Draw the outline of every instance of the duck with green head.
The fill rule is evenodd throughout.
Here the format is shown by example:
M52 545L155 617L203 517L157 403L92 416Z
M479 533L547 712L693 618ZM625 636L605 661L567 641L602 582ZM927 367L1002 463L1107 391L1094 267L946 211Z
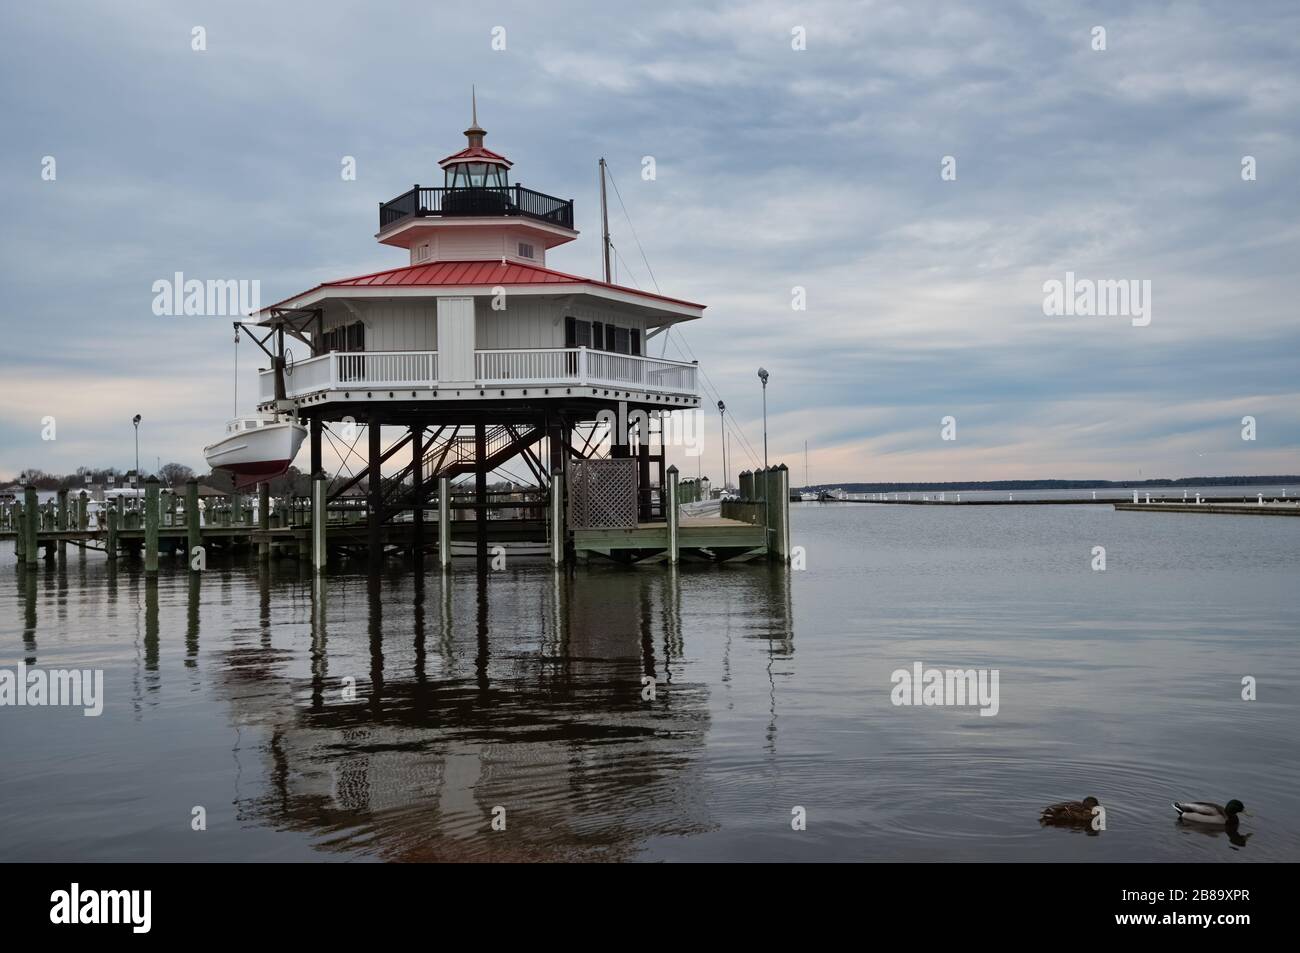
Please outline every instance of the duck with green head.
M1173 802L1173 806L1177 812L1181 821L1201 824L1221 826L1237 825L1239 815L1251 816L1240 800L1232 799L1225 805L1209 802L1195 801Z

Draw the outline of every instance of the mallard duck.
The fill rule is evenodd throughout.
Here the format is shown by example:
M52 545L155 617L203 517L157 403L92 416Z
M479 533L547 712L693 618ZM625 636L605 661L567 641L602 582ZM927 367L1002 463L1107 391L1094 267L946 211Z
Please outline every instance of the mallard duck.
M1237 823L1239 814L1249 814L1240 800L1232 799L1225 805L1208 802L1173 802L1173 806L1178 813L1180 820L1202 824L1222 826Z
M1090 824L1094 817L1093 809L1099 806L1099 802L1097 798L1090 796L1080 801L1068 801L1050 805L1042 809L1040 816L1040 822L1047 824L1073 825Z

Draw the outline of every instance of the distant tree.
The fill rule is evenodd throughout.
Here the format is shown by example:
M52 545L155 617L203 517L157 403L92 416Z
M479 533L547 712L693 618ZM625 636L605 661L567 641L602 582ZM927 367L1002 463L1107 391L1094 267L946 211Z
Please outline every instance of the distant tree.
M234 492L234 476L229 470L214 469L199 478L200 484L225 492Z
M194 476L194 471L189 467L180 463L170 462L160 467L159 476L164 483L174 487L184 483Z

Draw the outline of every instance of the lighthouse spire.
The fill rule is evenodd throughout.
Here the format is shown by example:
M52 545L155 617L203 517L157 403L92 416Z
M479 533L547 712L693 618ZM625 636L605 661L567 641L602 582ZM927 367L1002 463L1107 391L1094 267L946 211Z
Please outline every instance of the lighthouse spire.
M473 84L471 88L472 110L472 121L471 126L463 132L467 138L469 148L481 148L486 131L479 126L477 119L476 96L476 90Z

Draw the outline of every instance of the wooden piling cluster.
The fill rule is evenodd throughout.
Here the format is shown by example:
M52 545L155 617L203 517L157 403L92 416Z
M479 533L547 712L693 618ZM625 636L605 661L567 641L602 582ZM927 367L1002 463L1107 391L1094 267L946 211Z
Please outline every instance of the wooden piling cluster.
M721 510L723 516L765 526L768 556L781 562L789 562L792 550L789 505L789 473L785 463L754 471L742 471L737 478L740 500L723 500Z

